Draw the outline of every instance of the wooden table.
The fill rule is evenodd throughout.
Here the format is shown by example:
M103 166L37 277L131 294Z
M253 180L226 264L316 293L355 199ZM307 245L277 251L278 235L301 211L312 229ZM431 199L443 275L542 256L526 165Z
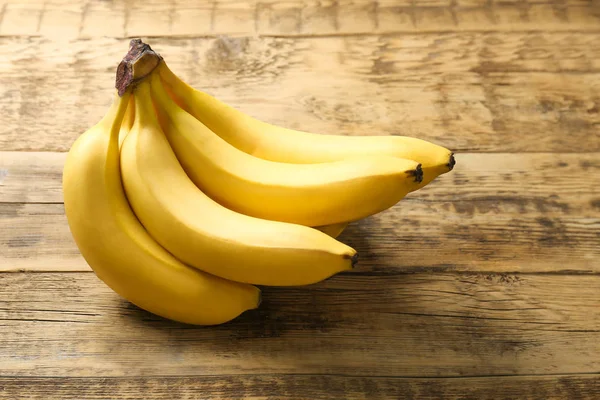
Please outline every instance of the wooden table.
M600 3L571 0L488 1L478 0L382 1L250 1L216 0L201 6L191 0L142 2L66 0L28 2L3 0L0 9L0 399L235 399L383 399L600 399ZM220 327L193 327L162 320L131 305L109 290L88 268L70 237L62 204L61 173L65 155L74 139L102 116L111 100L115 68L132 36L146 39L186 81L261 119L303 130L351 135L404 134L430 140L457 151L457 168L386 212L351 225L340 238L362 253L360 268L306 288L265 288L262 307Z

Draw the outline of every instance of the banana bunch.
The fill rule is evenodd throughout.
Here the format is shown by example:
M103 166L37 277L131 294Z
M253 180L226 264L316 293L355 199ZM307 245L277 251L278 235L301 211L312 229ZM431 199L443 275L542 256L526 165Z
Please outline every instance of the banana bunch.
M180 322L211 326L232 320L245 311L259 307L262 292L254 285L291 286L312 284L354 267L358 256L354 249L335 239L347 224L385 210L455 166L451 151L423 140L400 136L348 137L302 132L279 127L255 119L186 84L169 69L163 58L140 40L133 39L129 51L117 68L116 93L107 114L74 142L68 154L63 175L64 204L70 230L81 253L98 277L118 294L147 311Z

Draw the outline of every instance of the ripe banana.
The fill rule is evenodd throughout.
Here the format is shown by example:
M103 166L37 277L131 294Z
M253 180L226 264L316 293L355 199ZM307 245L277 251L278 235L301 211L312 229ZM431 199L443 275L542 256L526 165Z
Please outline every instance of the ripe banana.
M445 148L417 138L401 136L346 136L309 133L280 127L258 120L187 84L174 74L163 61L156 67L167 90L182 108L199 120L207 127L232 145L247 153L267 160L290 163L317 163L337 161L363 155L386 155L414 160L422 164L424 178L420 184L413 186L412 191L421 188L440 175L453 169L455 162L453 153Z
M255 218L234 212L218 204L198 189L185 173L161 129L152 103L149 79L140 82L135 89L135 121L121 148L121 173L127 197L138 218L153 237L177 258L188 264L215 275L240 282L278 286L311 284L327 278L341 271L350 270L358 257L355 250L315 229L298 225Z
M102 120L79 137L69 151L64 168L63 180L64 206L71 232L83 256L100 279L120 295L143 309L166 318L186 323L206 325L219 324L231 320L246 310L256 308L260 301L260 291L254 286L233 282L204 273L181 263L151 238L132 212L124 193L120 176L118 135L130 96L127 91L121 98L117 93L109 110Z
M132 96L125 115L122 122L119 134L119 147L121 147L123 141L133 125L134 118L135 114L135 110L134 97ZM348 222L319 226L313 227L319 230L336 239L344 230L347 226Z
M198 120L178 106L168 95L164 89L158 74L153 73L149 78L157 115L161 126L178 160L189 177L203 192L222 205L234 211L259 218L312 226L317 226L361 219L384 210L394 205L409 193L422 179L421 167L416 161L383 155L368 155L340 161L311 164L292 164L263 160L239 150L214 133Z

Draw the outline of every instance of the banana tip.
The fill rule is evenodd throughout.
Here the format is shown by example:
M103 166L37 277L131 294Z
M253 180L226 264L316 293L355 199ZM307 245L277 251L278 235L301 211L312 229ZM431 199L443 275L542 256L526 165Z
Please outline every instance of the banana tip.
M454 166L455 166L456 162L454 155L454 153L451 153L449 160L448 164L447 162L447 166L449 169L449 171L453 170Z
M351 265L353 269L357 264L358 262L358 257L359 257L358 253L355 253L351 258Z

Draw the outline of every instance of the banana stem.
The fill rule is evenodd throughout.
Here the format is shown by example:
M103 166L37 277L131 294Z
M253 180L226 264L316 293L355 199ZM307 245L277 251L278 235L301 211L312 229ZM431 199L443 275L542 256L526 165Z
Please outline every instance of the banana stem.
M115 87L118 91L119 96L122 96L132 84L134 84L148 76L159 64L163 60L159 54L152 50L148 44L143 43L141 39L132 39L130 42L130 47L128 52L117 67Z
M450 171L453 169L456 163L455 156L454 158L454 153L451 153L449 161L447 165Z

